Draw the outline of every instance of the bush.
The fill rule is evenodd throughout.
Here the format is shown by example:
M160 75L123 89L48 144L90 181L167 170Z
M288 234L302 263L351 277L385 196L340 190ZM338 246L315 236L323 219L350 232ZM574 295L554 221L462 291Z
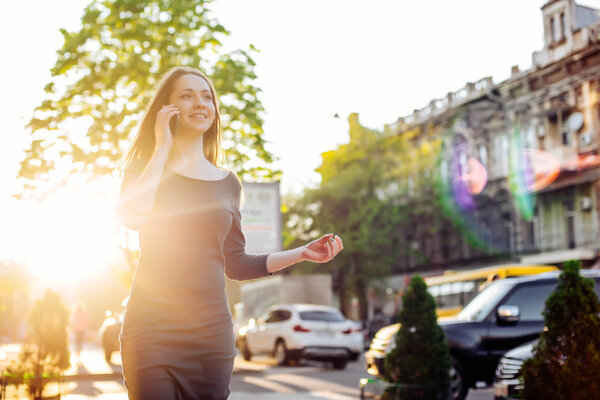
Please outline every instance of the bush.
M386 379L397 384L395 388L389 388L383 398L410 400L425 399L430 400L447 398L450 384L451 357L444 333L437 323L435 299L428 293L426 284L421 276L415 275L412 279L402 299L403 307L399 314L399 321L401 326L395 337L395 348L385 357L385 371Z
M526 361L523 367L524 390L523 395L526 400L540 400L600 399L600 316L600 304L593 288L594 282L579 275L580 262L570 261L565 266L556 289L547 300L544 315L546 327L534 351L533 358Z

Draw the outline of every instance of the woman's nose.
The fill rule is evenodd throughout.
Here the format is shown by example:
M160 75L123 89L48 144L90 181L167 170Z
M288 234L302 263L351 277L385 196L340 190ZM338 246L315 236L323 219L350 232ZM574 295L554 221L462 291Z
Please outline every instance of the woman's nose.
M206 101L200 96L198 96L194 98L194 101L193 106L196 107L205 107L206 105Z

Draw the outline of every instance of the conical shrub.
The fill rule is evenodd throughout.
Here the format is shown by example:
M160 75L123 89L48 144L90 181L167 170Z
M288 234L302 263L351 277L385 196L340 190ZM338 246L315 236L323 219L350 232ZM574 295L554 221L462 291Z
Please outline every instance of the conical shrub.
M523 375L524 384L523 397L528 400L557 400L600 399L600 304L594 290L594 282L579 275L580 261L571 261L566 264L557 287L546 302L546 307L544 312L545 328L534 351L534 357L524 362Z
M449 392L451 360L449 349L444 333L437 323L435 298L427 291L427 286L421 276L414 275L402 298L403 306L399 314L399 321L401 326L395 337L395 348L386 356L385 363L386 379L396 385L386 391L385 398L391 399L414 400L425 400L446 399Z

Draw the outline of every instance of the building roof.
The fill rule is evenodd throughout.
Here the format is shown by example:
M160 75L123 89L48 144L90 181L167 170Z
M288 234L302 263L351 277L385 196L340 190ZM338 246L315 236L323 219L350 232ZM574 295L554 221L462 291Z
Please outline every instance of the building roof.
M600 22L600 9L597 9L580 5L576 5L575 9L576 19L576 25L573 29L579 29L585 26L591 26L596 24Z

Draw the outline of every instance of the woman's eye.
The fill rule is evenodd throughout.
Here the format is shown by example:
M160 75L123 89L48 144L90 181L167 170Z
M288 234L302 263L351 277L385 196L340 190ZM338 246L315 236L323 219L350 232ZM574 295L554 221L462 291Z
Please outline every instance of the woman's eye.
M185 94L180 97L183 99L187 99L191 98L191 95L189 94Z
M212 96L208 95L204 96L205 101L206 100L210 100L208 101L212 100Z

